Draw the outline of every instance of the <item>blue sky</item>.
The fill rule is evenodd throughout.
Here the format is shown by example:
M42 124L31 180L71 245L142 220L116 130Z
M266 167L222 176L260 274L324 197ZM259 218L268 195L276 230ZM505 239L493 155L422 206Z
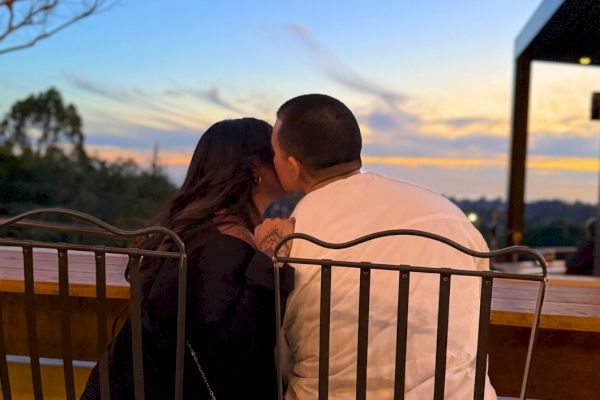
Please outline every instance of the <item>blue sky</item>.
M88 150L104 158L131 157L143 164L149 161L153 145L158 142L162 161L175 181L181 179L199 135L216 120L251 115L273 122L278 105L296 95L311 92L327 93L341 99L356 113L364 136L365 169L420 183L447 194L462 197L502 197L506 194L513 41L541 1L537 0L483 1L343 1L236 2L120 0L110 9L80 22L30 49L0 55L0 114L4 114L14 101L53 86L78 107L84 119ZM597 202L598 185L599 123L589 121L590 92L600 91L600 68L534 63L533 71L527 199L556 198Z

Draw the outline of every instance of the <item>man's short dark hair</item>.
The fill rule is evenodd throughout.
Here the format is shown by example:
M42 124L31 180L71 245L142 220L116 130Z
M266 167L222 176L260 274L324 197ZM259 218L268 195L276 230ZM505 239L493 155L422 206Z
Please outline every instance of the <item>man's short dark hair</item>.
M360 155L362 144L360 129L356 120L349 108L340 101L330 96L319 94L309 94L296 97L286 102L278 109L277 116L280 122L279 135L279 144L286 153L298 159L311 174L323 169L344 163L355 161L360 162Z

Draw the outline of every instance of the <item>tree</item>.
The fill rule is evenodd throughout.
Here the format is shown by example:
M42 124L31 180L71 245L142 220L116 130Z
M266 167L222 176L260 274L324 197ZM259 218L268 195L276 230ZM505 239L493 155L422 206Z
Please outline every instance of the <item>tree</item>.
M0 54L6 53L30 47L75 23L104 9L113 1L109 0L81 0L77 1L65 0L0 0Z
M55 88L51 88L45 92L36 95L31 95L24 100L16 102L11 109L0 123L0 140L6 143L10 147L22 151L34 151L38 153L44 153L48 150L56 147L60 142L72 145L74 155L78 158L85 155L84 146L84 137L82 131L82 120L73 104L64 104L60 93ZM37 137L35 144L31 143L33 137Z
M174 193L175 189L159 164L158 145L155 149L151 167L147 169L141 168L132 160L118 160L112 162L95 157L87 157L84 147L83 123L74 105L64 103L58 90L52 88L47 91L16 102L0 124L0 218L15 215L25 211L41 207L64 207L88 213L116 226L124 228L136 228L147 225L158 209ZM39 240L68 240L54 233L27 232L16 229L11 235ZM64 150L69 143L76 151L70 154ZM56 218L56 221L71 223L69 219Z

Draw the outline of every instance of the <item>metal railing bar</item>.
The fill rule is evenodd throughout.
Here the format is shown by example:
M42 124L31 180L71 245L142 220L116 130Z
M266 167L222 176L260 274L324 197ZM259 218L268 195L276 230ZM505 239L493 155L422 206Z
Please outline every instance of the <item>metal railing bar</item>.
M369 268L362 268L360 272L359 301L358 328L357 359L357 369L356 396L357 400L366 400L367 380L368 346L369 311L371 272Z
M130 248L123 248L99 246L64 243L52 243L24 240L14 240L0 239L0 246L16 246L21 247L26 244L38 248L54 249L57 250L63 248L72 251L85 251L94 252L100 249L105 251L106 253L128 255L133 255L138 254L138 251L135 251ZM172 258L177 259L181 257L181 254L176 252L159 251L153 250L138 250L141 256L157 257Z
M438 310L437 339L436 344L436 361L435 366L434 397L435 400L443 400L445 388L446 361L449 311L450 289L451 277L450 273L446 272L442 272L440 276Z
M68 254L66 249L59 249L58 254L59 280L59 296L61 307L61 331L63 363L66 397L69 400L75 400L75 390L73 366L72 347L70 300L69 293L68 262Z
M34 286L33 257L33 248L28 244L24 244L23 249L24 275L25 295L26 308L27 328L28 345L30 360L30 365L32 376L32 382L35 400L39 400L43 399L42 383L39 356L37 330L37 325Z
M478 335L475 375L474 400L483 400L485 392L485 383L487 368L487 346L489 330L493 283L493 278L482 278L481 286L480 309Z
M331 274L332 276L331 266L326 264L321 266L321 282L320 305L320 319L319 342L319 367L318 400L328 400L329 359L330 327L331 286Z
M407 272L413 272L435 274L439 274L441 268L435 267L423 267L407 265L385 264L358 262L340 261L335 261L333 265L337 267L366 268L381 270L385 270ZM494 278L511 279L542 282L546 277L542 275L537 276L489 271L480 271L456 269L450 268L453 275L464 276L487 277ZM296 258L288 257L280 257L275 260L281 263L308 265L318 267L323 260L319 259Z
M8 368L5 339L4 332L4 325L2 309L2 302L0 299L0 384L2 388L3 400L9 400L12 398L11 393L11 389L9 373Z
M406 359L407 341L407 332L408 312L409 298L410 272L399 272L398 306L397 317L396 353L395 370L395 377L394 400L404 400L405 380Z
M110 399L110 388L108 362L107 355L105 351L108 342L107 327L106 296L106 253L101 250L97 250L95 254L96 268L96 291L97 325L98 353L102 355L98 363L98 368L100 384L100 396L102 400L106 400Z
M19 227L28 228L38 228L56 231L88 235L96 235L110 237L116 237L117 235L97 228L54 222L45 222L29 220L20 220L11 224ZM0 218L0 226L7 222L8 218Z
M185 337L187 297L187 256L184 249L179 260L178 271L179 271L178 282L177 324L176 355L174 400L179 400L183 399L184 365Z
M536 303L536 308L533 321L534 323L531 331L526 360L524 371L520 396L520 399L525 399L528 384L528 380L530 371L533 354L533 350L537 339L537 333L539 329L541 310L545 294L546 282L541 282Z
M44 214L58 214L80 219L90 223L113 235L130 238L143 236L155 233L161 233L170 237L182 253L185 248L185 246L179 237L171 230L160 226L155 226L131 231L119 229L96 218L90 215L76 211L58 208L42 208L23 213L14 217L7 219L0 223L0 228L12 225L29 217Z
M132 345L133 368L134 372L134 391L136 400L141 400L145 399L144 390L143 355L143 345L141 313L142 299L142 286L139 268L140 256L130 256L128 266L131 275L131 323Z
M282 345L282 321L281 298L281 289L279 265L275 263L273 264L274 272L275 307L276 338L276 364L277 386L277 395L278 400L283 400L283 380L281 363L283 362Z
M305 240L322 247L330 249L343 249L355 246L375 239L392 236L413 236L422 237L442 243L459 251L477 258L492 258L512 254L527 254L538 261L542 269L544 277L547 275L546 263L541 253L535 250L525 246L513 246L489 252L481 252L473 250L443 236L424 231L408 229L393 229L374 233L349 241L341 243L334 243L326 242L309 235L301 233L295 233L284 236L274 249L274 258L280 262L283 258L278 256L279 251L284 244L291 240L298 239Z

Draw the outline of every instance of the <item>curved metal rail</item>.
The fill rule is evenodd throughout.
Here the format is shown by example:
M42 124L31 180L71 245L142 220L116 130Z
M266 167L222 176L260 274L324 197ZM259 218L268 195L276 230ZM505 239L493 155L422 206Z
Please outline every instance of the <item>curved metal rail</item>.
M275 247L272 259L274 264L276 328L277 358L277 375L279 400L283 398L283 388L280 364L281 360L281 301L279 271L280 263L299 264L326 267L334 266L367 269L377 269L398 271L470 276L476 276L490 280L494 278L536 281L540 284L538 293L521 388L520 398L525 399L533 351L539 328L541 311L547 282L547 267L544 257L537 250L524 246L513 246L489 252L481 252L473 250L443 236L429 232L409 229L396 229L372 233L343 243L330 243L307 234L295 233L285 236ZM324 248L337 250L350 248L360 244L380 238L394 236L416 236L439 242L473 257L489 259L501 256L516 254L525 254L531 256L541 267L541 275L513 274L490 271L478 271L448 268L421 267L408 265L378 264L366 262L354 262L279 256L282 247L288 242L295 239L304 240Z
M23 213L0 222L0 229L17 223L29 217L47 214L63 215L75 218L92 224L102 230L94 230L91 234L115 237L134 238L158 233L168 236L177 247L178 252L117 248L102 246L95 246L12 240L0 239L0 245L13 245L26 244L31 247L40 247L57 249L63 252L67 249L88 251L101 250L105 252L126 254L137 257L144 256L179 258L178 268L179 274L177 324L176 360L175 389L174 399L180 400L183 396L183 376L185 341L186 290L187 286L187 258L185 250L185 245L179 236L171 230L160 226L154 226L136 230L123 230L106 223L95 217L78 211L59 208L42 208ZM69 232L69 227L65 226L64 228L54 226L50 229ZM46 228L45 224L40 224L40 228ZM29 221L29 227L36 223ZM136 398L140 390L136 388Z

